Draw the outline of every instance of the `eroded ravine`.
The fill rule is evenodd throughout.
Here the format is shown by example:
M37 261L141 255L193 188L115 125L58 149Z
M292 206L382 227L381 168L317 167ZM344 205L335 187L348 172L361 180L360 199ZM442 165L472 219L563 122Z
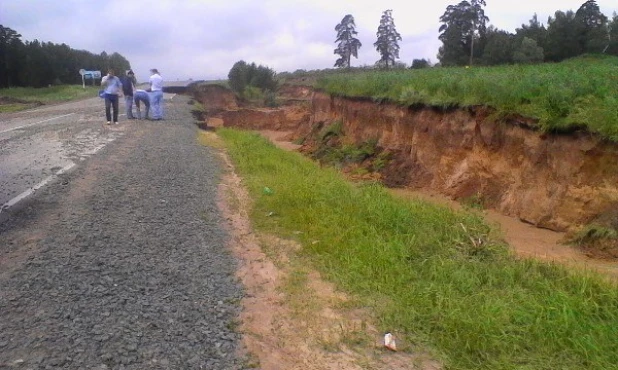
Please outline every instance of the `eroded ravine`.
M576 248L563 244L565 233L536 227L510 216L503 215L493 210L484 210L482 213L487 222L493 226L500 229L505 241L514 253L524 258L534 258L540 260L554 262L567 265L584 270L594 270L609 276L613 279L618 280L618 263L611 261L589 258ZM436 204L445 205L455 209L461 209L461 204L443 195L425 190L416 190L408 188L395 188L390 190L393 195L406 199L419 199ZM258 131L279 147L286 150L298 150L301 146L287 140L293 133L268 130Z
M574 248L563 244L565 233L615 209L618 204L618 163L614 160L618 151L616 147L590 135L562 136L547 136L531 130L526 122L496 123L487 121L487 112L480 108L442 113L428 108L414 110L389 104L378 104L366 100L337 98L314 92L310 88L289 86L281 91L285 100L281 107L273 109L239 107L231 92L220 89L195 95L209 110L208 125L235 127L260 131L288 150L301 148L292 142L303 142L302 152L310 152L329 125L339 124L343 133L338 140L354 146L373 141L382 153L388 153L390 163L378 174L384 183L400 189L395 192L407 197L422 197L427 200L458 205L453 201L481 195L485 216L489 222L500 225L506 240L519 255L570 264L587 269L591 268L618 277L618 263L590 258Z

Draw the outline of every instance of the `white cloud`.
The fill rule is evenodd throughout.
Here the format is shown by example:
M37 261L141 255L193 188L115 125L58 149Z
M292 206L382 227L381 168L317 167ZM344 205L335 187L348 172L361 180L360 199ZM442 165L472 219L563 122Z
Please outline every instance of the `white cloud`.
M24 41L40 40L66 44L75 49L83 49L97 54L103 51L120 53L129 60L139 79L146 79L150 68L157 68L169 79L208 79L225 78L233 63L240 60L266 65L280 72L301 69L331 68L337 58L333 53L336 35L333 27L348 13L355 17L359 39L363 45L359 51L359 58L352 60L353 65L373 64L379 57L373 46L382 11L392 9L396 27L402 36L400 60L409 64L414 58L425 58L437 62L439 18L449 4L456 4L460 0L446 1L442 0L426 1L403 0L374 2L319 0L278 0L252 1L188 0L130 1L110 0L100 4L85 0L2 0L0 4L0 23L21 33ZM492 25L512 32L537 12L542 23L557 10L576 10L585 0L565 0L521 1L516 4L508 0L487 0L486 12ZM597 0L602 12L608 16L618 10L616 0Z

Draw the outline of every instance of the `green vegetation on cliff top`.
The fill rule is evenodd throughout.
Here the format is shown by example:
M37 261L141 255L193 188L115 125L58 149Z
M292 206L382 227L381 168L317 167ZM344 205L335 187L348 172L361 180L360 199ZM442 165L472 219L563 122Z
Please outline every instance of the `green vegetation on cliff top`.
M412 70L407 69L384 71L375 70L362 73L357 72L325 74L318 79L316 87L337 96L371 98L378 101L388 101L404 105L422 104L444 108L483 105L495 108L498 115L508 115L515 114L537 119L539 129L545 132L568 132L583 128L618 143L618 57L588 55L557 63L549 63L534 65L515 65L491 67L473 67L431 68Z

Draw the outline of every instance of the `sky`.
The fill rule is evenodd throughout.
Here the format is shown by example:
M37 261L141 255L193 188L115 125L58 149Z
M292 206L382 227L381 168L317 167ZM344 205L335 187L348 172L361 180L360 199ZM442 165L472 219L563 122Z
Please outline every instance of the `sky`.
M336 34L334 28L347 13L353 15L362 46L357 59L352 59L352 66L373 65L380 57L373 45L383 10L391 9L397 31L401 34L399 61L410 65L413 59L428 59L433 63L438 61L436 55L441 44L438 39L439 19L449 5L457 4L460 0L384 0L378 1L322 0L108 0L99 3L88 0L0 0L0 24L21 33L23 42L36 40L60 44L64 43L74 49L86 50L95 54L118 52L129 61L139 81L147 81L150 68L157 68L166 80L204 80L227 79L227 74L235 62L242 60L269 67L278 72L332 68L338 56L334 54ZM489 17L491 25L511 32L529 21L536 12L540 21L546 25L547 17L558 11L577 10L585 0L519 0L486 0L485 14ZM597 0L600 10L609 17L618 10L618 0Z

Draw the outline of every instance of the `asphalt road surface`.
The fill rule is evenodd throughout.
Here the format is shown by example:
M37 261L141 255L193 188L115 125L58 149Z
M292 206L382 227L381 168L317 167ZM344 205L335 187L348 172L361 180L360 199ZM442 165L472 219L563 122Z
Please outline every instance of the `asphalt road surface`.
M23 112L8 114L0 114L0 204L2 208L0 212L5 211L51 181L59 175L71 169L125 133L121 130L115 131L105 130L102 126L104 119L103 101L99 98L85 100L66 104L49 106Z
M197 142L198 130L191 115L188 97L165 94L165 121L129 121L121 114L118 126L104 126L103 100L96 98L0 116L0 320L0 369L241 369L244 363L239 354L240 335L234 331L243 291L235 277L236 261L227 249L228 236L216 203L220 166L217 154Z

